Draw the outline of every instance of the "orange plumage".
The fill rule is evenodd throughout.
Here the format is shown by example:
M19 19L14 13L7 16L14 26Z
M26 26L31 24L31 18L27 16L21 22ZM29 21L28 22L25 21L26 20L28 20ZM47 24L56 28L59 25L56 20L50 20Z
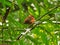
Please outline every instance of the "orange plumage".
M34 16L30 15L24 20L25 25L26 24L31 24L35 22L35 20Z

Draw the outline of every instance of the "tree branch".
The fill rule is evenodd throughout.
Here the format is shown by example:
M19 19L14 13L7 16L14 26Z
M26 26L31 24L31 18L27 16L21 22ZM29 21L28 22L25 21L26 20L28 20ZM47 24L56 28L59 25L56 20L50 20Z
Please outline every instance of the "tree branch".
M4 23L9 13L10 9L10 8L9 6L6 10L6 12L4 16L3 17L3 21Z
M60 6L57 6L55 7L48 12L46 13L42 16L38 18L36 22L38 23L35 23L29 26L28 29L30 30L25 29L27 30L25 32L20 34L17 38L18 41L21 37L22 39L22 36L27 34L27 33L33 29L38 25L43 22L38 21L40 22L37 21L39 20L45 16L46 15L53 11L53 10L58 8ZM31 28L31 26L32 26L32 27Z

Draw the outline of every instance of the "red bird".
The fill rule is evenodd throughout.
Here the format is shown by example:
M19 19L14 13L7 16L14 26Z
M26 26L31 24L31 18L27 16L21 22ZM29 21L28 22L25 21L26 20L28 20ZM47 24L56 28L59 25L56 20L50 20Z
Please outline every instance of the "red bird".
M34 16L30 15L24 20L25 25L26 24L31 24L35 22L35 20Z

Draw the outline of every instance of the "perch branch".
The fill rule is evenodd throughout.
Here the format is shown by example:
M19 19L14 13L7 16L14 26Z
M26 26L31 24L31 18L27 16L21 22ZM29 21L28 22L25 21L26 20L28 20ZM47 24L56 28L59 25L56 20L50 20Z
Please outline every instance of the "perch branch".
M29 26L28 28L29 30L26 29L26 32L22 33L17 38L18 41L23 35L27 34L28 32L35 28L36 26L39 25L41 22L40 21L38 23L35 24L35 23ZM57 9L59 6L54 7L53 9L46 13L41 17L38 18L37 21L44 17L46 15L53 11L54 9ZM32 25L33 27L31 27ZM30 27L31 27L31 28Z

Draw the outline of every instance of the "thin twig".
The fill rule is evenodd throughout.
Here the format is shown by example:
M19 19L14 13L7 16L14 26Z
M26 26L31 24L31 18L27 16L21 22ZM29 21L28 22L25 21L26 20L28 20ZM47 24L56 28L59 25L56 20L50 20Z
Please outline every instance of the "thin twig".
M39 20L51 12L59 7L60 6L57 6L55 7L46 13L42 16L41 16L36 20Z
M59 6L54 7L53 9L46 13L41 17L38 18L37 21L44 17L46 15L53 11L54 9L57 9ZM41 22L37 24L35 24L35 23L29 26L28 28L30 28L31 27L31 29L27 33L36 27L36 26L39 25ZM21 34L17 38L18 41L23 36L23 34ZM33 26L32 28L31 26ZM34 24L35 24L35 25ZM33 25L34 25L34 26ZM26 33L26 32L25 33Z

